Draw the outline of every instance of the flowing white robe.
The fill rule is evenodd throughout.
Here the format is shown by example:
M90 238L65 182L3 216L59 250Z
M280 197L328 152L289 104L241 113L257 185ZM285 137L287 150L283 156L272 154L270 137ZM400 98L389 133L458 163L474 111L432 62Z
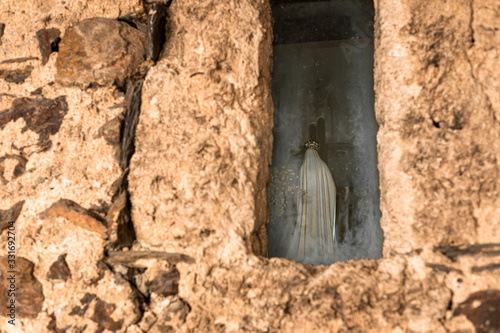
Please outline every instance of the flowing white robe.
M300 182L299 186L300 192L298 200L298 212L295 227L290 245L287 252L286 258L304 263L309 263L319 265L330 265L333 261L334 244L335 236L336 190L333 178L328 167L321 159L315 149L306 149L305 158L300 170Z

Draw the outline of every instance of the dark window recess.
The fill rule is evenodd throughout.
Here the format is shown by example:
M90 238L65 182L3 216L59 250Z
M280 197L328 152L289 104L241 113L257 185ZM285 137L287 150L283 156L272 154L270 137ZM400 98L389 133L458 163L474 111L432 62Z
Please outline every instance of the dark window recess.
M376 135L378 127L374 113L373 64L373 30L374 10L372 1L358 0L306 1L272 1L274 24L274 41L273 98L275 106L273 135L274 141L272 165L270 169L272 180L268 187L268 201L270 213L268 256L295 259L304 263L325 264L352 259L381 258L383 235L380 225L379 194ZM290 254L290 244L294 242L294 230L299 222L298 215L299 208L310 196L299 183L301 167L305 160L305 141L313 139L319 143L317 153L332 174L336 189L334 250L325 258L297 258Z

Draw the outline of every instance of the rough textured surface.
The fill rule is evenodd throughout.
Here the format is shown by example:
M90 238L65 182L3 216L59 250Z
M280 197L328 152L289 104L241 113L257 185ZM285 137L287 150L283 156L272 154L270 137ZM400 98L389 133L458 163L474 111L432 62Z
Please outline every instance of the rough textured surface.
M12 121L14 122L18 119L22 117L27 125L21 131L31 130L39 135L39 139L37 145L43 150L48 148L53 144L48 136L55 134L59 131L61 125L64 117L68 111L68 105L66 101L66 96L60 96L55 99L48 99L43 97L31 98L18 98L13 101L10 109L0 112L0 127L4 127L8 123ZM17 149L24 153L24 148L31 149L28 145L27 147L18 147Z
M145 34L124 22L101 18L95 18L82 21L67 29L59 45L59 53L56 64L57 72L56 81L62 85L68 86L75 85L86 89L90 84L107 85L116 83L120 86L124 86L127 78L131 76L139 65L145 60L147 43Z
M44 298L42 284L33 276L34 264L30 261L21 257L16 258L14 270L18 272L13 279L9 279L12 277L12 267L7 263L8 257L3 255L0 259L0 270L1 274L0 287L0 301L7 306L11 299L10 294L14 293L17 310L17 314L21 317L29 317L36 318L39 313L42 309Z
M397 71L400 75L385 75L377 81L377 116L381 127L379 133L379 160L382 182L393 184L382 189L385 243L385 249L393 252L406 253L419 248L444 244L465 244L496 242L500 239L498 220L500 209L497 192L500 179L498 175L499 165L496 157L500 148L498 144L499 124L496 115L498 108L491 101L489 89L498 85L500 75L485 66L494 64L489 58L498 59L500 38L487 38L498 26L499 6L493 2L483 1L461 1L439 4L440 10L428 11L416 1L396 7L398 15L392 16L393 23L380 21L376 74L393 73ZM404 209L390 209L397 196ZM398 29L383 29L391 24L397 25ZM392 223L408 218L411 223ZM478 73L487 70L489 75L480 77ZM380 16L384 18L384 9L381 5Z
M3 79L7 82L19 84L24 83L25 80L30 76L33 69L33 67L31 66L27 66L21 69L9 70L5 70L1 72L1 75Z
M6 210L0 210L0 232L7 228L8 226L8 222L15 222L21 212L22 208L24 204L24 201L20 201L13 205L13 206Z
M101 237L106 238L107 236L107 230L105 225L100 220L98 216L92 214L76 203L67 199L60 199L53 204L46 210L40 214L41 219L46 219L50 218L55 219L60 217L65 219L69 222L79 227L84 228L93 232L98 233Z
M33 276L41 283L45 299L36 318L17 316L16 328L8 325L3 312L0 321L0 331L8 332L97 332L101 322L92 320L98 299L109 304L107 313L113 322L123 321L121 328L115 332L123 332L140 318L136 289L124 278L110 270L101 260L104 255L105 242L100 235L72 224L63 218L41 220L40 214L61 198L69 199L104 218L115 189L113 184L121 175L119 164L113 156L113 148L98 136L98 129L123 111L124 94L114 87L84 90L77 87L63 87L55 82L57 53L52 53L44 67L42 65L36 32L42 29L58 28L63 34L67 28L87 18L100 17L115 19L123 14L143 10L139 1L129 0L103 3L99 1L30 1L26 2L6 1L0 3L0 21L6 25L0 49L1 69L15 70L31 64L34 68L30 76L21 84L10 83L0 80L0 110L9 110L16 99L23 98L56 100L60 96L66 96L67 110L56 133L46 133L52 145L44 150L38 146L39 136L35 128L29 128L27 119L20 117L5 123L0 131L0 156L21 156L27 159L24 173L14 178L14 171L19 162L16 158L4 159L4 176L8 183L0 185L0 209L5 211L24 199L24 205L16 223L18 241L16 254L31 261L34 265ZM49 269L63 253L71 275L66 281L58 279L54 280L48 278ZM0 239L1 248L5 249L7 235L5 230ZM85 294L94 295L93 300L84 299ZM82 307L80 312L72 314L75 307Z
M59 120L58 130L40 130L28 115L10 117L0 125L0 154L3 179L0 189L1 210L17 216L18 255L31 262L32 275L44 295L29 316L20 316L14 332L249 332L478 332L498 329L498 323L489 310L498 307L498 281L500 238L499 165L500 101L499 97L500 7L496 0L435 1L431 5L415 0L376 0L375 82L382 220L385 239L383 259L342 262L327 267L303 265L283 259L264 259L266 247L266 186L271 149L272 102L270 97L271 49L271 19L268 1L174 1L169 9L168 39L158 63L149 71L142 90L142 103L128 179L132 217L138 241L118 252L108 251L111 240L59 218L41 219L40 214L64 197L114 225L126 204L112 198L122 173L114 151L120 126L115 121L101 132L100 128L123 112L124 94L111 85L89 89L55 83L56 62L61 53L53 53L42 67L36 34L41 29L57 28L63 33L86 18L101 17L112 19L143 10L138 1L31 1L27 4L11 0L0 3L0 22L5 24L0 57L1 70L18 70L27 65L35 68L22 84L0 80L0 110L12 110L11 105L66 96L67 110ZM53 145L39 147L41 132ZM0 331L13 331L1 316ZM2 231L0 248L6 249L6 230ZM22 211L11 211L23 200Z
M47 62L51 53L58 50L58 44L61 39L60 37L60 33L59 29L53 28L48 29L43 29L39 30L36 34L39 45L42 61L42 65L45 65Z
M6 154L0 158L0 179L3 184L7 184L9 181L22 175L26 172L26 165L28 161L24 156L20 155L14 155Z
M179 272L175 269L168 271L160 271L156 277L152 281L148 281L146 284L150 293L155 293L161 296L169 296L178 294L178 288Z
M50 266L49 271L47 274L47 278L57 280L57 279L67 281L70 277L71 279L71 272L66 262L65 258L68 254L63 254L58 257L57 261L56 261Z
M172 35L167 45L166 56L149 73L144 85L141 118L137 129L136 152L132 157L130 183L134 218L141 215L143 222L136 224L139 242L152 246L162 246L177 250L195 242L212 247L217 259L230 260L229 253L245 252L253 244L256 253L265 254L267 242L264 226L267 212L265 201L265 187L268 176L267 166L270 160L271 132L270 62L271 50L270 12L268 8L259 14L261 4L215 4L208 1L192 7L194 3L173 3L170 9ZM218 243L215 239L232 239L233 242ZM191 248L187 250L200 253L203 247ZM232 13L235 15L214 15L218 12ZM207 235L203 230L219 229ZM255 202L255 196L259 197L259 206ZM203 211L207 218L199 219ZM170 91L160 95L158 91ZM243 196L236 193L248 193Z
M472 323L473 321L477 333L481 333L496 332L500 331L500 318L498 315L500 312L500 290L484 290L486 291L481 291L471 294L469 298L457 307L454 312L455 315L459 315L464 314Z

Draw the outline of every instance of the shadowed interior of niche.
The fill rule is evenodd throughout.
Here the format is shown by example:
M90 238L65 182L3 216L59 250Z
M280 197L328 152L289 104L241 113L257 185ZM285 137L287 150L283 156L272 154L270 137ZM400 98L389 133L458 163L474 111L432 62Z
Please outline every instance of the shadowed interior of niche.
M376 135L378 128L374 113L373 52L373 37L374 9L372 1L362 0L302 1L288 0L271 1L274 20L273 81L272 93L274 102L273 157L271 169L272 179L268 187L268 201L270 213L268 257L285 257L306 263L325 264L352 259L381 258L383 237L380 225L379 194ZM290 252L294 231L301 223L297 213L307 210L304 201L310 197L299 184L302 164L304 163L306 149L303 145L309 138L319 142L318 155L327 166L333 178L336 187L335 204L334 251L327 259L293 257Z

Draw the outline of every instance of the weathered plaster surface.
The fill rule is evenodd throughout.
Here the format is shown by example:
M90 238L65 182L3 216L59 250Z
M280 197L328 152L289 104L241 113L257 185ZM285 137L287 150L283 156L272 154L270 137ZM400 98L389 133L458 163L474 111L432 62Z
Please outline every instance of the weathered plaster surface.
M498 5L487 1L460 1L451 3L436 3L429 7L417 2L409 2L403 6L379 6L379 23L376 57L376 70L377 116L381 127L379 133L379 162L381 173L382 193L383 224L385 235L385 254L406 253L415 249L446 244L456 245L497 242L500 236L498 226L499 203L495 194L499 183L497 162L499 125L495 115L498 111L490 100L499 77L495 70L486 70L486 65L498 60L498 37L496 46L485 35L497 28ZM393 7L398 15L391 15Z
M446 1L376 1L375 81L382 220L384 235L384 259L340 262L328 267L306 266L283 259L258 256L265 254L267 213L265 189L272 145L272 103L270 95L271 55L271 15L268 1L186 1L174 1L169 9L168 40L158 63L149 71L143 86L141 115L136 135L136 150L130 165L129 188L137 242L132 249L182 253L194 259L175 264L179 274L178 295L151 293L149 300L138 296L162 271L173 271L173 263L151 259L136 263L141 269L109 268L98 261L105 258L106 239L62 217L42 219L40 214L63 197L104 215L121 172L111 147L98 134L99 128L123 110L112 106L123 102L123 94L111 86L86 89L49 84L55 79L57 53L52 53L45 67L39 59L19 64L2 64L0 69L17 69L29 63L35 69L21 85L0 80L1 110L9 109L13 100L42 87L46 99L66 95L68 110L57 134L50 136L52 148L37 151L38 134L24 128L22 117L0 128L0 156L19 153L18 147L28 146L23 153L28 160L25 173L14 178L12 166L7 165L8 183L0 186L0 210L6 210L19 201L26 200L18 220L19 254L34 263L34 277L43 285L44 304L36 318L22 318L14 330L1 317L1 332L53 332L68 327L67 333L82 331L157 332L164 330L200 332L346 332L472 332L481 330L475 316L453 315L472 293L498 288L498 247L477 247L477 244L500 243L499 164L500 143L499 56L500 8L496 0ZM1 60L39 55L35 32L44 27L63 30L82 19L94 17L114 17L140 9L139 2L119 1L104 4L99 1L68 2L58 1L7 2L0 5L0 23L6 24L0 52ZM66 281L48 279L50 268L63 253L72 277ZM500 306L499 297L489 293L493 306ZM5 230L0 243L5 249Z
M35 31L45 28L57 28L63 32L69 26L85 18L98 17L115 18L121 14L141 8L138 1L103 2L97 1L3 1L0 5L0 21L6 25L0 48L0 61L24 57L38 57L39 59L21 63L1 64L1 68L16 69L31 63L34 69L30 77L22 84L9 83L0 79L0 94L8 94L0 96L0 110L8 109L15 98L27 97L36 98L30 94L41 86L43 97L52 99L66 95L68 110L58 132L50 137L52 144L51 148L41 152L37 144L40 136L29 130L22 132L25 122L23 118L7 123L0 131L0 157L7 154L22 155L28 159L25 173L5 184L0 184L0 209L7 209L17 202L26 200L16 224L17 255L26 258L35 264L34 275L42 285L45 299L42 310L36 318L21 318L15 327L7 324L7 317L2 317L0 321L0 332L51 332L47 327L53 316L57 321L57 328L71 327L67 332L76 332L77 328L87 325L87 332L96 332L98 325L91 319L97 301L95 297L83 318L70 314L75 306L82 306L81 300L87 292L106 302L116 304L119 309L113 315L117 320L124 319L124 327L137 319L137 307L129 296L133 291L128 282L110 272L101 272L96 263L103 257L105 240L98 234L79 227L63 218L51 219L41 219L40 214L61 198L69 199L86 208L104 206L109 204L113 189L112 183L122 174L119 166L113 157L113 148L102 138L97 138L99 128L123 110L110 107L123 101L123 95L113 87L84 90L73 87L63 87L55 83L57 53L52 53L47 64L43 67ZM51 265L63 253L67 253L66 261L73 277L67 281L47 279L47 274ZM3 252L6 248L7 233L3 231L0 244ZM100 272L103 277L93 285L92 280L99 277Z

